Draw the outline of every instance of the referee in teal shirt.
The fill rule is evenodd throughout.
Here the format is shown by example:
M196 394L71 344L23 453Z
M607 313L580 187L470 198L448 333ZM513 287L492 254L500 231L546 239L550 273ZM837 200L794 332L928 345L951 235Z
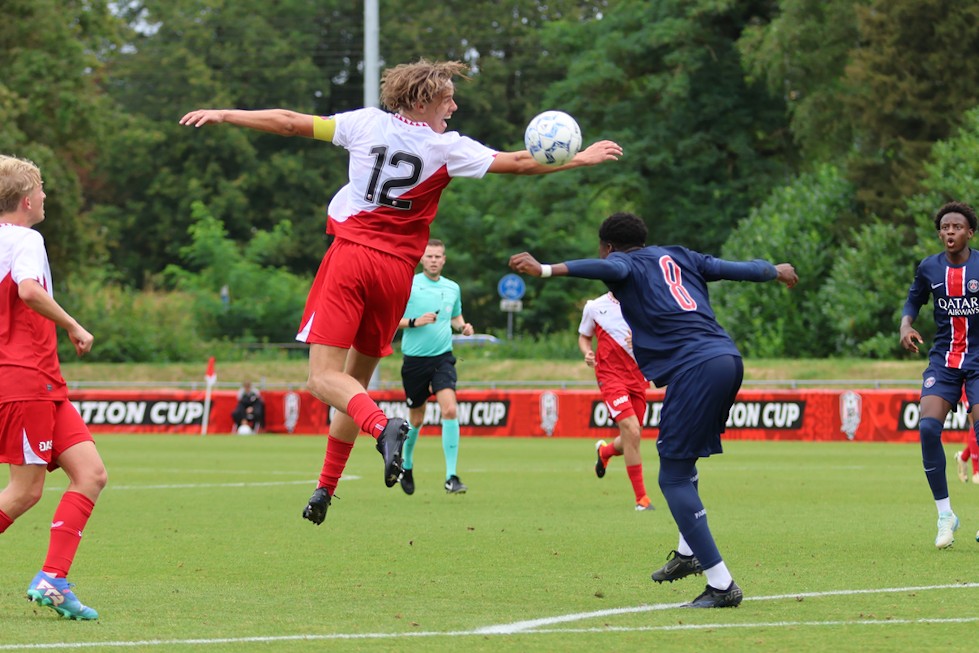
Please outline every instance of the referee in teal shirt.
M474 333L473 326L463 318L460 287L457 283L441 275L445 262L445 245L441 240L431 239L421 260L422 272L414 276L409 300L399 326L403 331L401 346L404 358L401 372L409 413L409 430L403 450L403 472L400 478L401 487L406 494L413 495L415 488L413 474L413 450L424 421L427 400L434 395L439 405L442 431L442 444L446 467L444 489L451 494L465 493L467 489L457 474L457 467L460 432L457 411L455 358L452 351L452 329L468 336Z

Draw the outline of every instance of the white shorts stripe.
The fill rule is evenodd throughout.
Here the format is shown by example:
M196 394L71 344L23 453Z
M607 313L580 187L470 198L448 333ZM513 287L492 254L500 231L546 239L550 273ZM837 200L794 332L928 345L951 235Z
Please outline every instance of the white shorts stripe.
M48 463L37 455L32 449L25 428L22 431L23 450L24 458L24 464L37 465L47 465Z

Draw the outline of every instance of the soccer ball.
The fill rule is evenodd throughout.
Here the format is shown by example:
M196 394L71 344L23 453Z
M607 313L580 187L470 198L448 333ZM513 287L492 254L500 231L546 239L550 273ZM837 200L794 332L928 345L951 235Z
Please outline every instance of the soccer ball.
M580 128L574 118L567 113L552 110L541 113L534 117L527 126L525 133L525 146L535 160L539 163L546 165L561 165L571 160L580 149L582 141Z
M238 427L237 432L238 435L252 435L253 433L251 427L247 424L243 424Z

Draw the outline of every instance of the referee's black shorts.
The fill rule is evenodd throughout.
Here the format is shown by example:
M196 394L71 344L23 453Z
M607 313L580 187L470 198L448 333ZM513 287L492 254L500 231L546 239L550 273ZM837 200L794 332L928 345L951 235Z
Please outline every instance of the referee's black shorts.
M456 360L451 350L442 354L430 357L416 356L404 356L401 372L403 385L405 391L407 404L409 408L421 406L433 395L442 389L456 389L457 377L455 366Z

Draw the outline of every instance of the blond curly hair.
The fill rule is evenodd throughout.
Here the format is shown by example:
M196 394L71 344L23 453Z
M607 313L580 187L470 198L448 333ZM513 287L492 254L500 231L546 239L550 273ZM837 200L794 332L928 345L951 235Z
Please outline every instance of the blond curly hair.
M380 99L383 105L390 110L395 112L413 109L418 103L427 104L441 99L450 89L453 77L458 76L469 79L464 73L468 70L468 65L460 61L431 62L423 58L414 63L397 65L384 71L381 78Z
M32 162L28 160L6 155L0 155L0 214L10 213L16 210L21 200L43 183L39 168Z

